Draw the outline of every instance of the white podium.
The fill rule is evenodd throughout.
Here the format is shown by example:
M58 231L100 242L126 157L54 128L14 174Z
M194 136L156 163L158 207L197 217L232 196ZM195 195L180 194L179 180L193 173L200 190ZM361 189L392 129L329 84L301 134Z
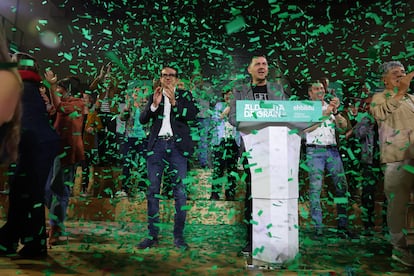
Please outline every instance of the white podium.
M253 220L253 250L252 254L253 260L276 264L284 263L295 258L299 250L298 215L298 180L301 138L287 127L277 126L264 128L256 132L243 137L246 149L250 156L249 161L252 178Z
M249 134L243 136L244 144L249 155L249 163L252 177L253 225L253 249L252 256L254 265L266 263L275 264L282 264L294 259L299 251L298 191L299 181L299 166L301 139L298 133L316 123L321 121L322 113L322 106L320 101L236 101L236 119L239 124L239 130Z

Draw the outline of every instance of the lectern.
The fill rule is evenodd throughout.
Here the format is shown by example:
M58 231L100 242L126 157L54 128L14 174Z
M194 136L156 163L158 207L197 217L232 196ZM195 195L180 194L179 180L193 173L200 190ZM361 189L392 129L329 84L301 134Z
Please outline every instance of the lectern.
M249 164L252 176L253 222L253 264L282 264L294 259L299 250L298 199L299 195L298 186L299 164L301 139L300 132L316 123L320 122L322 115L322 106L320 101L236 101L236 119L239 124L239 130L246 134L243 138L249 157Z

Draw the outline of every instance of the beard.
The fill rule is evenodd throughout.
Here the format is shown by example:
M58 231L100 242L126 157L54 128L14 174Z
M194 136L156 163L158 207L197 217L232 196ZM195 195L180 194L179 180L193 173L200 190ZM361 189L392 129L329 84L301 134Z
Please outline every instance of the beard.
M262 75L264 76L260 75L256 75L253 79L254 82L257 83L265 83L266 81L266 76L268 75Z

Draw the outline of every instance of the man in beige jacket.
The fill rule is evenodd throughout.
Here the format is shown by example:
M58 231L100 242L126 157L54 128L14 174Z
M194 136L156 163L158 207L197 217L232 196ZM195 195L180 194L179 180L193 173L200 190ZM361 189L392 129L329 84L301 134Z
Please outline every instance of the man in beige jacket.
M410 166L414 166L414 96L408 94L409 86L411 81L414 76L414 72L406 74L404 66L398 61L386 62L380 66L380 71L385 88L383 92L374 94L370 110L378 124L381 157L384 173L384 191L388 201L387 216L387 222L390 234L391 243L393 246L393 251L392 258L400 262L405 265L414 267L414 257L408 247L406 236L404 229L406 226L406 212L410 194L414 186L414 174L409 170Z

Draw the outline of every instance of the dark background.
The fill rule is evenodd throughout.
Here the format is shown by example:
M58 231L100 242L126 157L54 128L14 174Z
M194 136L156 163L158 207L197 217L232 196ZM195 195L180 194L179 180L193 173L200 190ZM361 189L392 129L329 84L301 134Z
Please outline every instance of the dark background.
M30 52L38 58L42 68L51 68L62 77L69 74L79 74L84 83L90 82L102 65L112 61L119 77L124 84L131 80L142 79L150 80L158 76L162 65L172 64L179 67L181 78L188 80L195 74L200 73L215 91L220 91L225 85L234 80L244 79L247 75L246 68L252 56L262 54L267 55L270 65L270 79L283 82L291 89L291 93L302 97L306 97L306 83L312 79L327 76L348 95L353 94L357 96L363 83L368 83L372 91L379 87L377 69L382 62L394 59L402 61L407 70L411 71L414 42L413 1L316 1L279 1L273 0L251 1L196 0L178 1L128 1L124 0L106 1L52 0L46 1L6 0L1 6L0 13L6 21L6 29L13 50ZM229 33L226 25L241 17L245 24ZM48 32L55 38L44 44L41 40ZM11 26L18 28L10 32Z

